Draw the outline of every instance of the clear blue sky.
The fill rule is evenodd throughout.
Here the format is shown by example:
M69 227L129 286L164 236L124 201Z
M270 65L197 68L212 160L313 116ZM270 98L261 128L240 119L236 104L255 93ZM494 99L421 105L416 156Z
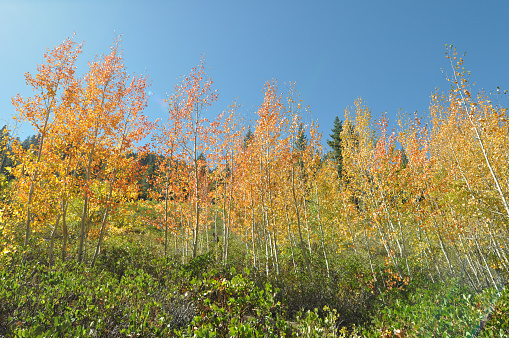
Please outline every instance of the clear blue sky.
M404 112L418 112L425 116L430 100L430 93L437 87L449 89L440 68L449 70L444 56L446 44L454 44L460 52L466 52L466 68L472 71L471 79L486 90L509 89L509 1L407 1L238 1L71 1L10 1L0 0L0 124L4 124L14 112L10 99L19 92L26 96L32 93L25 84L24 75L26 71L34 72L46 48L56 46L76 31L76 42L84 41L84 53L80 56L79 71L86 71L86 62L93 59L94 55L108 53L115 33L122 34L125 62L129 73L148 73L152 84L150 90L155 93L150 99L146 114L153 120L166 115L158 101L171 91L179 76L188 74L191 68L199 64L201 54L205 54L205 59L220 98L210 110L210 114L222 112L235 98L243 105L239 111L249 120L262 101L262 88L266 80L278 79L280 92L287 92L283 82L295 81L305 105L310 105L313 119L318 121L325 140L329 135L335 115L342 116L345 108L360 96L366 101L375 117L386 111L393 121L400 109ZM19 134L23 138L33 133L30 126L24 126Z

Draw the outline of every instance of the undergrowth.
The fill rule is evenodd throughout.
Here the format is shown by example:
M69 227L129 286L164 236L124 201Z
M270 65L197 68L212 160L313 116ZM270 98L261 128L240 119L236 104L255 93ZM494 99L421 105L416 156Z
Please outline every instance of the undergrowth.
M166 337L170 336L191 337L348 337L475 337L509 337L509 292L505 289L499 294L493 289L486 289L481 293L472 292L461 279L450 280L446 283L429 283L424 276L417 276L410 282L391 280L394 276L388 270L381 280L374 282L362 264L352 255L344 255L334 263L336 267L328 273L315 266L312 279L299 266L289 266L281 270L279 275L268 275L261 271L243 269L241 262L232 261L228 264L216 261L213 250L182 265L173 258L161 256L155 248L140 245L136 241L123 240L106 245L93 269L77 263L73 260L57 261L52 267L45 263L40 254L32 252L27 259L11 254L3 256L0 266L0 336L11 337Z

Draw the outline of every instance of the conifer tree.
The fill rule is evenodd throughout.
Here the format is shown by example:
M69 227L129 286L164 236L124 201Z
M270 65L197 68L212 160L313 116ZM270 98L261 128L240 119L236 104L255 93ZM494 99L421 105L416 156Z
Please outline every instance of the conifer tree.
M249 127L247 132L244 138L243 147L245 149L247 148L249 144L252 140L254 135L253 134L250 127Z
M333 130L332 128L331 140L327 140L327 144L332 148L332 160L336 163L337 167L338 175L341 176L343 164L342 163L341 137L341 133L343 129L343 122L339 120L338 116L335 117Z

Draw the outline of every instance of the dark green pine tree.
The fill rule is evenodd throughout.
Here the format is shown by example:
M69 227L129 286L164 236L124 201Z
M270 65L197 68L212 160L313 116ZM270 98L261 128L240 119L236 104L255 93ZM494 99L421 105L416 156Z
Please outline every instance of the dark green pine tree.
M28 136L21 144L23 150L28 150L32 144L35 147L33 148L37 148L39 143L39 139L38 136L34 135L30 136Z
M246 149L251 141L252 141L253 135L250 126L244 138L243 148Z
M307 137L305 133L304 125L301 123L297 132L297 135L294 141L294 148L299 155L298 163L300 170L300 174L301 178L305 183L307 180L307 175L304 170L304 162L302 154L304 152L308 145L308 141Z
M301 123L298 130L296 139L295 140L295 149L299 152L300 152L304 151L307 147L308 143L306 134L305 133L304 125Z
M147 200L149 197L149 190L152 188L156 163L160 159L158 155L151 153L144 155L140 160L140 164L143 168L147 168L142 172L140 173L139 182L141 191L139 197L141 199Z
M331 156L332 160L336 163L337 167L338 175L341 176L342 172L342 151L341 147L342 147L341 133L343 129L343 122L338 119L337 115L334 121L334 125L332 129L331 140L327 140L327 144L331 147L332 151L331 152Z

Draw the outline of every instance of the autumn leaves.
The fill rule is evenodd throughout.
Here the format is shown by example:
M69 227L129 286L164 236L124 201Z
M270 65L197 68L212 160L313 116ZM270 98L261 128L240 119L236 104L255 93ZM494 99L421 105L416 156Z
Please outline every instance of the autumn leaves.
M215 247L216 253L224 262L228 259L231 236L243 237L254 265L263 265L266 270L279 270L279 245L294 244L293 231L304 226L304 211L306 180L320 161L319 141L315 126L311 126L310 141L305 135L306 131L295 109L300 109L301 103L290 99L287 106L283 104L275 83L266 83L264 100L258 111L253 133L247 138L248 132L239 125L240 119L235 113L236 103L211 123L202 117L202 111L215 96L208 88L208 82L201 83L195 81L203 78L204 69L203 65L193 70L176 89L176 94L168 98L169 112L168 120L160 124L154 132L153 139L158 145L159 163L154 187L155 195L164 205L161 215L165 221L159 223L165 231L165 252L169 251L170 240L176 244L172 254L182 253L187 257L189 251L176 248L190 245L189 256L195 256L197 252L209 250L218 240L221 247ZM306 246L301 228L299 240L302 249ZM185 182L186 194L182 194L183 187L175 182Z
M111 207L123 199L133 197L136 190L131 188L134 158L129 156L134 150L135 143L147 135L149 125L142 113L146 103L145 93L147 85L146 77L127 76L118 39L114 44L109 54L90 62L88 72L78 78L75 63L83 47L68 38L62 44L47 52L36 76L26 73L27 83L35 90L32 97L24 98L19 95L12 101L18 113L17 118L31 123L38 133L38 148L26 150L14 145L14 153L20 164L14 168L17 202L26 209L23 215L25 226L24 244L28 246L32 229L48 233L48 223L52 220L49 257L53 257L53 240L62 220L62 257L66 256L68 232L66 216L69 204L79 198L83 201L79 232L78 261L84 261L84 247L88 234L87 222L91 211L101 210L104 220L100 231L96 253L99 252L108 213Z
M89 63L89 71L78 77L74 64L82 49L71 38L47 53L35 76L26 74L27 82L34 90L34 96L13 98L19 119L31 123L39 134L38 146L25 150L15 143L12 149L19 163L13 168L16 216L24 222L24 245L30 244L34 230L49 240L49 258L53 261L55 240L61 232L62 257L67 255L69 233L77 235L76 259L87 262L87 238L95 246L92 265L99 253L116 207L132 200L153 212L131 222L154 224L163 231L164 253L186 260L212 248L219 260L228 261L233 240L241 244L249 264L266 273L279 274L285 258L294 271L313 275L313 259L322 258L329 276L331 254L345 249L362 256L370 264L373 280L384 278L379 263L387 264L397 280L406 280L418 273L427 274L433 279L462 272L476 289L484 284L497 284L497 272L508 271L507 234L508 149L507 110L491 103L485 94L473 99L460 58L450 50L454 85L448 94L433 93L429 125L417 116L399 119L399 133L391 132L385 115L374 125L369 108L359 99L346 113L341 133L334 136L340 152L332 158L323 156L320 135L315 124L303 124L303 105L291 85L285 102L275 82L267 82L264 88L264 99L256 113L256 120L246 124L236 112L236 102L212 119L206 119L206 111L217 99L203 62L179 83L167 99L168 115L153 125L142 115L147 103L147 77L127 75L118 39L109 53ZM137 200L137 162L149 148L158 155L148 201ZM142 139L151 140L143 149L136 146Z
M448 94L437 93L432 96L430 124L426 126L419 117L399 119L400 131L397 135L387 133L387 121L383 116L378 123L378 134L371 126L370 111L358 100L352 112L347 111L342 134L343 177L339 187L341 191L337 200L330 203L344 206L339 222L342 229L347 225L348 232L343 232L356 250L362 249L373 267L373 253L384 258L400 277L412 277L416 271L424 271L433 279L462 274L475 289L488 285L497 287L503 275L509 273L506 248L502 242L507 241L507 167L507 126L506 121L507 109L493 105L482 92L476 99L471 97L472 90L462 67L463 62L452 49L448 54L452 61L453 85ZM373 270L373 280L383 275ZM399 150L396 141L403 147Z

